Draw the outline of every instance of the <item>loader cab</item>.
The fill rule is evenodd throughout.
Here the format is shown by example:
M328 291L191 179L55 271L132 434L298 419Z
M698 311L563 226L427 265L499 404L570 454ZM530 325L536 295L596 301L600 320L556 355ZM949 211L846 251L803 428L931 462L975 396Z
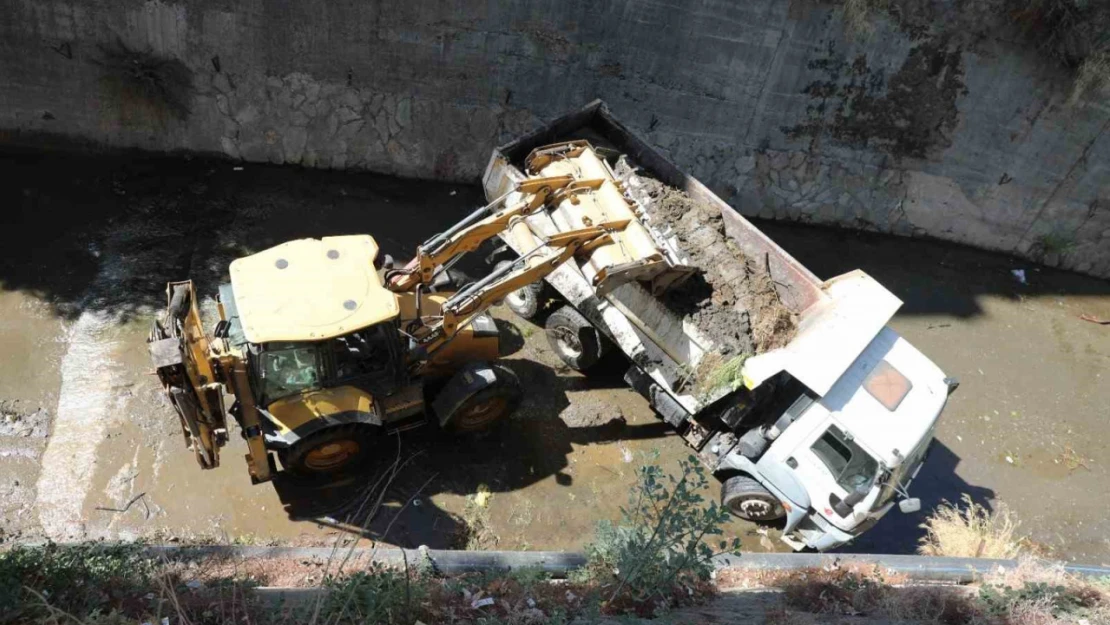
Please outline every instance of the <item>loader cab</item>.
M387 391L401 381L401 346L396 324L400 309L396 295L385 288L374 265L379 250L373 238L367 235L295 240L234 261L230 264L231 289L220 289L224 309L234 312L230 334L242 336L258 395L268 401L350 380L358 380L370 390Z
M403 363L402 344L395 323L385 322L345 335L317 342L274 342L249 346L247 358L257 401L264 406L289 396L337 386L351 386L375 396L390 395L406 382L407 376Z

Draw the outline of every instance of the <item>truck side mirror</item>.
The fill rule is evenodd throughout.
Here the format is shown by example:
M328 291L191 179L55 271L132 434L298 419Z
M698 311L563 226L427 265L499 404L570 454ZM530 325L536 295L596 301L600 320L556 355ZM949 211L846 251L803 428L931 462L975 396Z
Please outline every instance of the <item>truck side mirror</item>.
M919 512L921 508L921 503L919 498L909 498L899 501L899 507L900 511L907 514Z

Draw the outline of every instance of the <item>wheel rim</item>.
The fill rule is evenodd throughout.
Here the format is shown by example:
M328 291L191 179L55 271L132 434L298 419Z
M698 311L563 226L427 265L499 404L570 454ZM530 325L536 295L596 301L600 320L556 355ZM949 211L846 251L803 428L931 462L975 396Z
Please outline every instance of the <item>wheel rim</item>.
M507 303L512 307L522 308L527 305L528 301L526 296L524 294L524 289L519 289L514 291L513 291L506 296Z
M731 507L735 513L743 518L753 520L769 520L777 518L775 503L769 501L761 498L748 498L734 501Z
M554 330L556 341L561 351L568 356L572 358L576 358L581 355L583 351L582 344L577 332L569 328L559 327Z
M479 429L488 425L498 419L504 411L508 403L504 397L495 397L467 408L460 412L456 417L459 426L464 429Z
M315 471L331 471L346 465L359 455L360 445L355 440L341 440L328 442L313 449L305 455L304 464L306 468Z

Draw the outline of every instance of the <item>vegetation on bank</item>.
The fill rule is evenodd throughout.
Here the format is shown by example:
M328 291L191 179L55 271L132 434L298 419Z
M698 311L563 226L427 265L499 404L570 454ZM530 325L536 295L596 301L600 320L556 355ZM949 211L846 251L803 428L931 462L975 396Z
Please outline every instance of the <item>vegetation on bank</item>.
M1083 579L1067 574L1061 565L1031 558L1031 543L1017 532L1019 525L1002 505L991 511L965 497L961 505L943 504L925 521L921 552L932 555L1018 558L1018 566L997 570L973 586L911 586L906 579L876 566L841 565L797 571L748 571L732 568L714 573L711 558L720 551L735 552L739 545L717 540L728 513L702 497L709 481L697 460L688 458L673 475L651 465L640 468L639 480L618 522L602 522L587 550L588 564L561 581L534 570L443 576L430 560L406 562L402 568L356 562L340 548L326 564L285 559L264 560L172 560L156 557L139 545L86 544L75 546L14 547L0 553L0 623L33 623L45 625L287 625L426 624L525 625L612 622L625 617L654 618L670 624L672 609L709 600L720 590L758 587L778 591L762 619L773 624L817 623L849 617L858 624L925 623L948 625L1053 625L1067 623L1110 623L1110 580ZM259 585L321 586L327 591L295 604L267 602L252 590Z
M257 585L278 583L290 576L256 562L176 561L156 558L136 545L87 544L78 546L15 547L0 553L0 622L58 625L111 625L127 623L203 625L311 623L325 625L441 623L491 625L590 622L612 615L656 616L678 606L700 601L714 594L711 558L722 550L735 552L739 543L709 542L721 535L729 514L715 503L703 500L709 477L692 456L672 475L653 465L640 468L639 479L618 522L602 522L588 551L588 564L566 580L552 581L540 571L524 571L439 576L431 562L411 562L403 567L347 567L349 554L338 549L333 560L308 573L293 572L301 585L322 585L328 592L298 606L264 604L251 590ZM276 565L296 568L304 563L287 562Z

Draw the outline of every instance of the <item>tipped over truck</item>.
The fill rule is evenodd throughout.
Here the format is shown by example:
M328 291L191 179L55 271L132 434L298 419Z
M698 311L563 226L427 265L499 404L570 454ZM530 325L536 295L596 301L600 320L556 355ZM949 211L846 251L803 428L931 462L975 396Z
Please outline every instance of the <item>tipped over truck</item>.
M756 522L784 521L782 539L795 549L827 550L846 543L874 525L897 501L904 512L915 512L921 504L907 492L927 454L940 415L957 383L886 324L903 303L870 276L858 270L822 282L700 182L687 175L616 121L602 102L596 102L495 150L482 178L486 197L512 203L528 199L517 190L530 179L569 175L576 180L546 208L524 218L531 231L546 237L611 219L610 214L631 211L638 219L606 244L546 275L545 285L534 284L510 294L505 301L519 316L536 318L549 298L556 301L544 324L553 349L568 366L585 371L602 362L607 351L618 350L627 360L626 380L680 434L722 484L721 501L734 515ZM529 251L504 235L500 263Z

